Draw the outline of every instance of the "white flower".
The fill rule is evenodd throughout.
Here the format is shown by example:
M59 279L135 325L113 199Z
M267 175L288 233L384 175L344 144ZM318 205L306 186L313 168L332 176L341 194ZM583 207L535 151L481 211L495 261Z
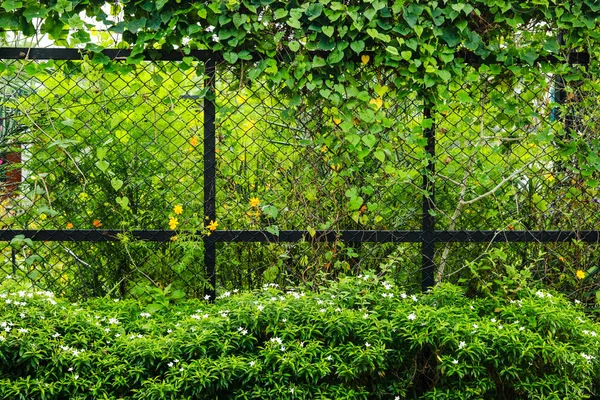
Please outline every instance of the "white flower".
M581 356L587 360L590 361L594 359L595 359L595 357L582 352L583 353L580 353Z
M419 301L418 300L417 296L415 295L411 295L411 299L415 302Z
M110 328L106 328L103 330L107 333L110 332Z
M18 332L23 333L27 333L29 330L25 328L20 328L19 327Z
M171 362L170 361L167 365L170 367L173 367L173 363Z
M2 335L0 335L0 341L5 341L6 339L6 337Z
M53 338L57 338L61 336L61 334L57 332L52 335Z
M258 305L257 307L259 311L263 311L264 310L264 306L262 305Z
M369 348L371 345L370 343L366 342L365 345L365 347Z
M459 344L459 349L461 349L465 347L466 346L466 342L462 341L460 341Z
M180 360L178 359L174 359L173 362L175 363L179 363Z
M74 378L76 381L79 377L80 376L76 374L75 376L74 374Z
M173 332L170 328L169 330L168 328L167 333L172 333Z
M254 361L252 361L249 363L250 367L252 367L257 363Z
M219 42L219 38L218 35L214 34L212 36L212 40L215 42Z
M525 327L521 326L519 327L519 331L521 331L525 330Z
M115 334L115 338L116 336L117 338L121 336L121 335L122 334L119 333Z
M148 318L152 315L150 313L144 312L139 314L141 315L140 316L144 318Z
M283 323L286 323L287 321L286 317L285 319L284 317L282 320Z
M286 348L285 346L281 346L280 349L282 352L285 352Z
M282 342L281 338L277 337L274 337L270 339L270 343L271 342L277 343L281 345L282 343Z
M209 300L211 296L207 294L207 295L204 296L204 300Z
M233 293L237 293L239 290L240 289L235 289L234 288Z
M332 361L332 356L330 355L326 358L328 361Z
M69 372L73 371L73 367L71 367L69 368L68 369Z
M118 319L114 318L109 318L108 323L112 325L116 325L120 323Z
M413 320L417 319L416 318L416 314L414 312L410 314L409 314L407 318L412 321Z
M325 313L326 311L326 309L321 309L319 310L321 313Z
M543 292L539 290L534 294L540 298L544 298L545 296Z
M116 298L112 300L116 303L120 301L120 299Z
M490 321L493 323L497 322L498 321L494 318L493 317Z
M473 328L476 329L480 328L479 327L478 324L473 324Z
M211 25L209 26L204 30L207 32L213 32L215 28L215 27Z
M369 318L369 314L367 313L366 312L363 316L363 319L368 319Z
M451 362L454 364L458 364L458 360L456 359L455 359Z

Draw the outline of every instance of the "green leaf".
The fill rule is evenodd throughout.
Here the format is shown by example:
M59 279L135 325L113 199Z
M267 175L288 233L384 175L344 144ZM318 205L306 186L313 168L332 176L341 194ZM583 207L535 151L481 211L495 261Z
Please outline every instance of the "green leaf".
M97 161L95 164L102 172L106 172L108 170L110 163L104 160L99 160L101 161Z
M322 28L322 32L329 37L332 37L334 33L334 27L330 26L323 26Z
M300 49L300 43L297 41L293 41L288 43L288 46L291 51L296 52Z
M399 53L397 48L393 46L387 46L386 49L386 51L394 56L399 56Z
M276 236L279 236L280 232L278 225L270 225L265 228L267 232L268 232Z
M223 59L229 63L231 64L235 64L237 62L238 58L238 54L234 52L227 52L223 54Z
M451 78L451 74L449 71L445 70L438 70L437 73L440 78L444 81L446 82L450 80Z
M362 40L357 40L359 41L354 41L350 43L350 47L354 52L358 54L362 53L365 48L365 42Z
M1 7L5 9L8 13L14 10L22 7L23 5L22 1L8 0L3 0L2 3Z
M108 149L104 147L99 147L96 152L97 156L97 157L99 160L103 160L105 157L107 153Z
M116 177L111 180L111 185L115 191L117 191L123 186L124 182Z
M336 64L340 62L343 58L344 56L344 52L340 50L337 49L330 53L327 59L328 63L331 64Z
M274 19L281 19L288 15L288 11L287 10L283 8L278 8L274 13Z
M367 134L367 135L362 136L361 140L368 148L372 148L376 145L377 141L377 139L375 135L371 134Z
M273 219L277 218L278 214L278 210L275 206L271 205L266 205L262 207L262 212L269 217Z
M308 16L311 21L315 19L321 15L323 8L323 4L319 3L313 3L311 4L310 4L306 11L306 15Z

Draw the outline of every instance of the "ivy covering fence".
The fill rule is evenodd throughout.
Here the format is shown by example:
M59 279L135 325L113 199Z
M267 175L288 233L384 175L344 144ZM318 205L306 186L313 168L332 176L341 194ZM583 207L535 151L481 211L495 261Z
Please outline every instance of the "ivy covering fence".
M0 2L0 25L5 42L17 46L0 49L2 188L0 269L6 274L71 298L140 295L156 291L214 298L216 289L253 288L269 282L316 284L340 274L358 274L367 267L387 272L409 287L426 289L441 281L466 282L473 291L486 286L508 267L515 269L530 268L533 278L593 303L597 286L600 158L598 53L600 6L593 0L568 2L487 0L475 1L212 1L5 1ZM26 46L37 35L44 35L54 48Z

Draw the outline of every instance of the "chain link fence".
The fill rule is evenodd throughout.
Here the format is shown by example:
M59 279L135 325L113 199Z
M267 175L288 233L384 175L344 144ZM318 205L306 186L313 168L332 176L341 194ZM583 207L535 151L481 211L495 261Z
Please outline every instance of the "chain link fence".
M413 289L430 287L436 279L463 280L473 276L477 266L504 262L522 266L532 264L535 278L551 280L596 266L599 260L594 248L580 243L597 243L600 205L598 190L599 149L597 77L583 68L580 77L566 79L544 64L514 75L506 66L466 66L463 77L437 89L427 100L406 88L404 76L383 75L373 65L371 78L358 93L345 93L333 82L321 82L312 93L290 95L283 85L255 78L218 60L218 56L198 51L192 58L174 54L133 66L122 62L106 67L91 62L73 49L2 49L0 109L1 201L0 220L0 278L22 279L72 299L94 296L138 296L182 290L191 296L215 295L215 288L255 288L274 281L282 286L301 282L318 284L325 278L374 270L392 272L403 285ZM362 99L352 111L358 118L342 114L336 105L348 98ZM127 52L111 51L106 55L119 60Z

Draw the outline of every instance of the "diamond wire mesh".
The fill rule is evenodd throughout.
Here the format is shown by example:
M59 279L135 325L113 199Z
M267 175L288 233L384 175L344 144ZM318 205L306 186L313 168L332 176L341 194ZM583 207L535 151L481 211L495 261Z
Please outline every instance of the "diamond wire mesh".
M570 141L569 134L584 138L588 146L598 148L598 111L593 76L584 75L564 87L563 97L569 100L563 105L557 103L557 75L533 70L517 77L505 70L498 74L481 74L471 67L466 82L453 82L448 86L444 102L437 105L436 205L438 213L436 228L442 230L597 230L600 212L597 187L584 184L589 179L598 179L597 173L587 176L576 153L563 151ZM585 250L576 244L558 243L497 244L471 245L446 243L438 245L435 264L442 267L453 266L446 276L451 279L467 272L465 261L487 260L489 253L512 257L514 264L523 267L534 259L532 273L537 278L558 288L563 282L549 282L555 275L565 279L565 291L572 291L585 285L572 279L577 269L586 271L599 262L593 255L593 245ZM587 255L568 257L579 251ZM596 284L590 282L588 289Z
M413 94L395 86L394 77L377 77L361 95L371 100L367 106L355 106L353 114L371 118L369 126L358 126L356 140L344 138L346 127L334 101L326 98L315 100L314 93L303 97L289 97L282 87L269 86L261 79L246 83L230 70L220 67L217 89L217 214L222 229L251 230L344 230L419 229L421 202L419 196L421 177L415 154L423 151L423 143L415 140L410 130L419 129L424 107ZM399 245L334 242L329 243L262 245L225 245L217 252L222 262L245 265L246 277L237 281L254 282L285 277L294 282L312 280L319 274L346 272L359 273L362 269L376 268L395 252ZM254 267L244 260L254 259L258 253L264 260Z
M192 71L182 72L165 63L147 63L103 73L84 62L51 61L33 69L32 62L11 61L4 65L2 108L2 152L18 155L3 165L2 228L55 229L167 229L170 218L177 218L177 228L204 226L200 212L203 206L202 147L203 121L201 93L203 77ZM403 88L402 77L376 75L364 85L368 105L353 109L368 125L345 121L327 99L290 98L284 91L259 79L248 83L221 64L217 82L217 215L220 229L319 229L323 230L366 229L419 230L421 226L421 176L426 142L422 133L423 103ZM573 154L562 154L555 138L564 134L558 121L570 120L571 128L597 148L597 102L590 78L565 85L566 106L551 102L557 76L484 74L472 69L464 82L451 83L434 109L437 136L436 185L437 229L593 229L597 226L598 191L583 188L584 177ZM202 243L181 235L176 243L143 243L127 239L117 243L16 242L3 248L3 271L20 274L38 285L75 297L111 293L127 294L149 283L161 287L171 284L197 295L202 289ZM416 244L306 243L220 244L217 276L222 287L255 287L267 281L316 281L321 273L357 273L364 269L403 265L395 273L401 280L418 286L420 256ZM465 260L475 260L482 252L481 246L437 245L437 262L457 265L460 272ZM554 254L554 245L518 245L513 248L536 249ZM7 122L14 122L20 131L9 137ZM174 205L182 205L183 215L175 214ZM577 262L593 262L589 257L576 257Z
M165 287L171 284L198 294L202 288L201 280L192 278L201 273L202 244L184 241L164 244L138 241L128 238L126 232L135 229L167 229L177 221L176 229L196 227L203 204L202 149L203 122L202 77L194 68L180 69L173 63L153 62L134 67L122 65L109 73L84 61L50 61L46 63L7 61L1 78L12 83L3 88L16 87L12 95L3 95L0 109L12 111L11 122L21 128L3 136L3 143L19 156L20 162L7 167L7 171L19 171L21 181L11 187L4 185L1 224L2 229L119 230L125 233L120 242L107 243L24 242L18 239L12 245L20 249L7 265L16 266L17 274L39 286L64 292L68 287L60 282L71 282L72 288L87 288L95 295L105 294L126 295L148 285ZM183 212L178 215L173 208L181 205ZM87 274L79 274L75 266L85 269ZM77 297L78 291L74 289L67 295Z
M597 225L600 206L594 199L597 195L597 188L582 189L585 176L568 166L574 159L561 154L561 144L557 141L563 134L563 128L555 116L558 105L552 101L551 92L554 80L552 75L527 74L517 77L507 74L495 76L483 76L473 71L473 82L449 85L447 102L439 107L440 111L436 117L438 151L436 192L436 203L442 214L437 221L437 229L518 230L594 229ZM590 142L599 140L596 126L597 110L580 102L575 106L580 129L590 136Z

